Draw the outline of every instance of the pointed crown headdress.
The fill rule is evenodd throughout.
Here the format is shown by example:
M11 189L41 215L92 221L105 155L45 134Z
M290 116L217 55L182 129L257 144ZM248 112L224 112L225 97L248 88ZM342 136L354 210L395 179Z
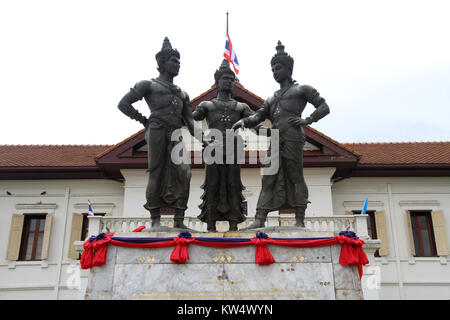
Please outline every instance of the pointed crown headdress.
M223 59L223 60L219 68L220 69L217 69L214 75L215 80L216 84L223 74L227 73L232 74L235 78L235 75L231 68L230 69L230 64L228 60L227 59Z
M180 54L177 49L173 49L169 40L168 37L165 37L163 43L161 50L155 55L155 57L157 61L158 67L162 67L161 66L170 56L174 55L179 58L180 58Z
M284 45L282 45L281 41L278 41L276 48L277 53L272 57L271 61L271 65L273 65L277 63L279 63L286 67L292 72L293 68L294 60L289 54L284 51Z

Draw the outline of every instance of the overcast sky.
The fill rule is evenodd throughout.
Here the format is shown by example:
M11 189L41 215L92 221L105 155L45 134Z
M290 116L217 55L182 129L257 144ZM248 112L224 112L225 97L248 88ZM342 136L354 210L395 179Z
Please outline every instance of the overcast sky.
M165 35L181 53L181 70L175 81L193 99L214 85L213 74L222 61L226 34L226 12L229 11L229 33L240 63L239 80L245 88L265 99L279 88L271 75L270 62L278 40L282 41L286 50L295 60L293 78L300 83L314 86L328 102L331 113L312 127L340 142L450 141L450 3L446 1L283 1L152 1L63 1L33 0L0 1L0 144L116 144L141 129L140 124L128 118L118 110L117 105L122 96L138 81L158 77L154 55L160 50ZM134 104L145 116L150 114L144 101ZM305 118L313 111L313 106L305 108Z

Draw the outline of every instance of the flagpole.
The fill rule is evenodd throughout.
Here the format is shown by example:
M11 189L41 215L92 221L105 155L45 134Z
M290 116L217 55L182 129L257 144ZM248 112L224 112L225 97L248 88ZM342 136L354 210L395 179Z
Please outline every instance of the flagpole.
M226 36L228 36L228 16L229 14L227 10L226 15L227 15L226 22Z

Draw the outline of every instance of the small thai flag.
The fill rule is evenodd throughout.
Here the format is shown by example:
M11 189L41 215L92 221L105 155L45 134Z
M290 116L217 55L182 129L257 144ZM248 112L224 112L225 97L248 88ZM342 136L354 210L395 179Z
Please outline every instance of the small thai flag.
M230 39L229 35L227 33L227 38L225 46L224 57L233 65L234 71L237 75L239 72L239 65L238 60Z
M91 202L90 201L89 199L88 202L88 216L94 216L94 213Z

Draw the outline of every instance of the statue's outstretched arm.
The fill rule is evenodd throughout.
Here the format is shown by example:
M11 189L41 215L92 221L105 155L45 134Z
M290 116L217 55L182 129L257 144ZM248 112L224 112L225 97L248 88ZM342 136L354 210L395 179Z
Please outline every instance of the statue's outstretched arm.
M232 129L247 128L253 128L263 121L268 117L269 113L269 108L268 103L264 102L260 109L255 112L256 113L252 115L244 118L235 123L232 127Z
M270 128L266 127L260 123L253 127L257 135L267 136L267 137L271 135ZM252 116L256 114L250 109L250 107L246 104L244 104L244 108L242 114L242 118L244 118L244 119Z
M204 102L201 102L192 113L193 115L194 120L199 121L201 121L205 119L206 115L206 109L204 106Z

